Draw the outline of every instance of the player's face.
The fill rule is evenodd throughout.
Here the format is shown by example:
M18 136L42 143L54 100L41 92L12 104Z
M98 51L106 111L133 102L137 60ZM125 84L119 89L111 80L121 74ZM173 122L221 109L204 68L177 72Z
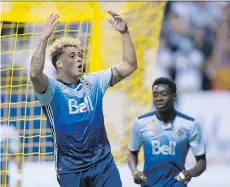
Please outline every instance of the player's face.
M168 111L174 107L174 100L176 97L177 96L173 94L168 85L160 84L159 85L155 85L153 88L153 101L157 111L165 112Z
M62 70L64 73L68 75L68 77L78 78L82 75L83 71L83 67L82 63L83 57L82 51L75 47L68 47L64 50L66 51L61 55L60 59L63 65Z

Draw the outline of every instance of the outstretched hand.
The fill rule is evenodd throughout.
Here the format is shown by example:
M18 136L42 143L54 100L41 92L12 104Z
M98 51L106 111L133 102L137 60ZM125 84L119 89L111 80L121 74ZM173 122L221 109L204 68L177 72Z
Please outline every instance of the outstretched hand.
M54 22L59 18L59 15L58 14L54 14L52 13L48 18L44 24L43 25L42 37L48 39L51 35L55 26L61 22L56 21L58 22Z
M111 11L107 12L113 17L109 19L109 21L113 27L115 29L121 33L124 33L127 29L127 27L128 29L127 24L123 18L115 12Z

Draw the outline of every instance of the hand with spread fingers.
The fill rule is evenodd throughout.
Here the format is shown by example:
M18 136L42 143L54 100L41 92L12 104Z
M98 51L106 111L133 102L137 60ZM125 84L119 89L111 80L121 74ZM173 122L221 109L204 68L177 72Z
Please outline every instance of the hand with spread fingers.
M113 27L115 29L121 33L125 33L127 31L128 27L126 21L119 15L115 12L111 11L107 12L113 17L109 19L109 21Z
M54 14L52 13L48 18L44 24L43 25L43 29L42 34L41 36L47 39L50 37L53 31L54 27L58 24L59 24L59 22L55 22L59 17L59 15L58 14Z
M143 172L141 171L137 171L133 174L134 182L137 184L143 184L141 183L146 182L147 178Z

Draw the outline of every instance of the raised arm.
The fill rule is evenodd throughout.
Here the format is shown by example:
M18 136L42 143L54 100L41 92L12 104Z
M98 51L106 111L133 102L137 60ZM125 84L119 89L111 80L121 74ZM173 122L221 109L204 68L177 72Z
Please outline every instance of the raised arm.
M137 62L135 50L132 42L130 34L128 28L127 23L116 13L111 11L109 12L113 18L109 20L113 27L115 29L121 33L122 37L123 47L122 62L114 67L112 69L113 74L111 82L111 86L112 86L119 82L130 75L132 73L137 69Z
M33 55L31 60L30 71L30 78L33 84L35 91L42 93L46 91L48 87L48 76L43 73L45 60L45 56L47 43L48 39L52 33L55 26L56 25L59 23L54 21L60 16L57 14L51 14L46 21L43 26L43 30L42 33L39 38L38 45Z

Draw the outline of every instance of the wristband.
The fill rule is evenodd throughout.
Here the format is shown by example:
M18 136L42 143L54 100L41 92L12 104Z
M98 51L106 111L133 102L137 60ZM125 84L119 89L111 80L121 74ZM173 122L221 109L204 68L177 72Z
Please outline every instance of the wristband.
M180 171L179 176L180 180L182 180L182 182L185 178L185 176L182 171L181 173Z

